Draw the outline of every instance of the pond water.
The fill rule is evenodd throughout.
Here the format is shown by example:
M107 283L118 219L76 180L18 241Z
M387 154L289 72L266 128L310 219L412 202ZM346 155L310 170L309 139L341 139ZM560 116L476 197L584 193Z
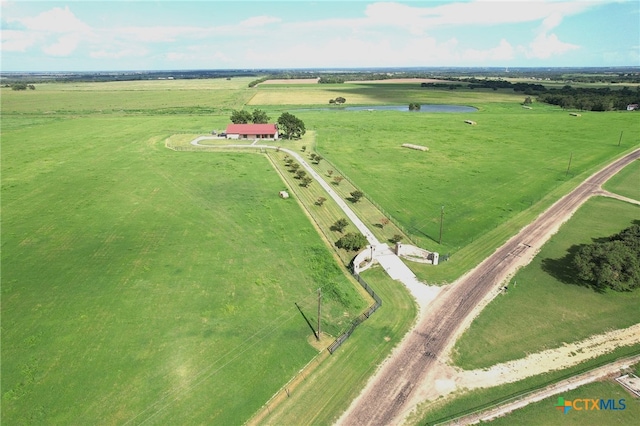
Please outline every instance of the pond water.
M299 111L332 111L336 110L343 111L398 111L410 112L408 107L407 105L376 105L374 106L358 106L336 107L312 109L304 109ZM411 112L422 113L436 112L455 113L464 113L477 112L476 108L468 106L437 104L422 104L420 110Z

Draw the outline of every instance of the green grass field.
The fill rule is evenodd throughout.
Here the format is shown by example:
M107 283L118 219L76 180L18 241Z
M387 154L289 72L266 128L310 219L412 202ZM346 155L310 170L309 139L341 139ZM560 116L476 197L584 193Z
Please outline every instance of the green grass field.
M298 302L313 323L315 289L324 287L323 330L335 335L369 303L336 262L338 255L345 264L350 254L329 251L336 234L319 232L340 213L329 202L317 211L277 197L278 190L296 183L273 169L281 157L229 152L176 152L165 148L165 141L186 145L196 135L226 128L231 110L264 108L274 121L282 111L291 111L304 120L310 136L290 145L297 149L304 143L329 160L425 248L453 256L439 268L412 266L419 276L430 282L450 282L483 258L549 204L603 164L640 144L640 123L629 113L586 113L576 118L559 109L537 104L530 111L520 108L521 96L501 91L425 90L414 85L362 84L246 87L251 78L226 80L189 80L37 85L37 91L18 92L2 88L2 423L243 423L318 352L305 341L311 332L293 303ZM383 307L321 368L317 379L336 386L327 397L316 396L308 423L329 423L403 334L416 312L406 294L372 272L373 288L383 296ZM468 115L381 112L309 111L308 107L325 107L335 96L347 97L347 105L405 104L412 102L475 105L479 111ZM301 420L315 390L307 389L269 422ZM363 201L355 209L382 240L395 230L391 225L378 230L379 211ZM441 205L446 206L443 244L436 243ZM306 205L320 194L315 183L299 197ZM429 146L429 153L400 148L402 142ZM620 131L625 132L621 147L617 147ZM338 189L349 192L346 180ZM462 123L470 117L478 126Z
M470 327L457 342L454 352L454 363L465 369L484 368L500 362L523 357L527 354L567 343L584 339L592 335L614 329L627 327L640 322L640 292L621 293L612 291L601 294L589 288L575 284L566 256L568 249L575 244L590 243L592 239L612 235L627 227L640 218L640 206L608 198L598 197L587 201L542 249L532 262L517 273L511 280L508 293L497 297L474 321Z
M640 161L635 161L626 167L603 185L603 188L617 194L622 195L635 200L640 200Z
M472 114L369 112L300 113L301 117L313 128L323 129L317 135L318 151L328 158L366 193L409 230L425 248L453 255L450 262L460 262L455 253L544 199L545 195L580 175L590 172L631 146L616 147L619 131L612 132L612 128L625 128L640 135L640 124L624 113L607 115L585 114L581 117L571 117L567 112L541 107L545 111L531 113L514 104L484 105L483 110ZM430 151L424 152L401 148L402 142L428 146ZM445 209L443 240L438 244L441 206ZM477 122L478 126L469 126L462 121L470 117ZM627 142L637 147L640 139ZM566 172L571 157L571 169Z
M606 400L613 399L616 403L617 410L591 410L591 404L585 406L583 402L578 403L577 407L583 409L578 411L570 410L565 414L555 408L558 400L557 396L545 399L513 412L504 417L496 419L487 423L493 426L506 426L515 424L524 426L545 425L555 424L583 426L597 426L609 424L631 425L636 423L640 412L640 406L638 399L616 382L612 380L598 381L561 394L564 399L572 401L578 399L602 399ZM620 400L624 400L624 407L620 404Z
M324 288L323 330L336 336L368 303L338 265L295 201L280 199L277 194L284 184L264 156L231 153L207 154L169 151L163 147L163 136L178 128L203 126L207 118L161 117L72 117L56 118L3 116L2 163L2 422L7 424L134 423L204 423L239 424L249 418L270 396L317 353L306 341L311 332L293 303L297 302L315 323L315 290Z
M416 313L415 301L398 282L392 281L379 267L364 271L363 276L383 300L383 304L376 313L358 327L354 333L339 350L321 365L311 378L305 381L282 405L271 411L271 415L264 419L262 424L281 425L302 425L333 424L340 414L347 409L352 399L356 397L376 367L400 341L414 320Z

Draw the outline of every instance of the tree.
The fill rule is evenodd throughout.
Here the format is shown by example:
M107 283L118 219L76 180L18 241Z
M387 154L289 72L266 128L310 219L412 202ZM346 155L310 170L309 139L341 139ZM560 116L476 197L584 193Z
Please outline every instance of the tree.
M323 158L322 156L318 155L316 155L315 158L315 162L316 164L320 164L320 163Z
M577 271L577 277L591 284L597 291L603 291L608 288L617 291L630 291L640 287L640 224L636 224L617 234L591 244L579 246L572 263Z
M359 201L364 195L363 192L359 191L360 190L355 190L350 193L351 197L351 199L354 203Z
M331 169L327 170L327 173L329 177L331 177L333 173L333 171L334 170Z
M334 104L336 103L335 99L330 99L329 102L329 104Z
M403 239L402 235L398 234L395 234L389 241L394 244L398 243L399 242Z
M532 104L532 100L530 96L527 96L524 101L524 105L527 105Z
M327 199L326 198L321 196L320 198L319 196L315 203L316 205L321 206L322 206Z
M306 145L304 145L301 147L301 151L304 152L306 151Z
M292 163L290 166L290 170L295 173L300 168L300 164L296 163Z
M335 98L335 103L340 104L344 104L346 101L347 100L343 97L339 97Z
M311 177L307 176L303 176L301 179L301 186L305 187L306 188L313 180Z
M335 176L333 179L333 180L335 184L335 185L339 185L340 183L344 178L341 176Z
M252 117L252 122L256 124L264 124L268 123L270 119L265 112L259 109L255 109L253 112Z
M299 179L303 179L306 175L306 171L304 170L297 170L296 173L297 178Z
M283 137L287 139L298 139L306 133L304 122L298 118L288 112L284 112L278 119L279 129Z
M230 119L234 124L245 124L249 123L252 119L253 117L251 113L247 111L243 110L233 110Z
M342 218L338 220L330 227L331 230L340 232L341 234L343 231L345 227L348 226L348 221L344 218Z
M381 218L379 222L381 226L381 228L383 228L390 222L388 218L384 217L382 218Z
M311 153L310 155L310 159L313 161L315 160L316 156L316 154L315 153Z
M410 103L409 106L409 110L412 111L419 111L421 109L421 105L418 103Z
M366 246L368 242L366 238L363 234L359 233L347 233L342 237L335 243L338 248L340 248L351 251L357 251Z

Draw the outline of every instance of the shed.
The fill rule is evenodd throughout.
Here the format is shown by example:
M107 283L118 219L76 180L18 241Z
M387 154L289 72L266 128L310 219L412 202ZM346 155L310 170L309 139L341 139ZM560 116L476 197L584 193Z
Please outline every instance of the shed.
M226 129L226 134L228 139L278 139L278 131L277 124L229 124Z
M289 197L289 195L287 191L280 191L279 194L280 197L284 199L290 198Z

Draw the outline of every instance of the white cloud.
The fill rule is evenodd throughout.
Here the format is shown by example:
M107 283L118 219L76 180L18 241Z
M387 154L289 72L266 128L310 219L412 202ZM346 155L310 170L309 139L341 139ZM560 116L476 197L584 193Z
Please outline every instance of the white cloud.
M206 33L205 29L194 27L151 26L147 27L123 27L114 29L112 35L120 39L126 39L139 42L154 42L158 43L169 42L173 42L185 37L190 37L201 36Z
M252 17L247 19L240 22L240 26L247 27L251 27L253 28L275 23L280 23L281 19L276 17L268 16L258 16Z
M11 22L18 22L23 25L26 29L33 31L56 33L61 33L78 32L82 33L91 32L91 28L75 16L66 5L64 9L57 7L42 13L34 17L20 18L11 18L6 21Z
M505 62L514 59L516 51L510 43L506 40L502 39L497 47L484 50L469 49L464 52L463 57L466 60L471 60L473 63L478 64L490 61L500 61Z
M77 34L67 34L59 37L57 41L50 45L46 46L42 49L44 53L53 56L68 56L74 52L78 46L81 40L80 36Z
M118 50L109 51L105 50L92 51L90 54L90 57L96 59L116 59L129 58L133 57L138 58L142 57L148 54L148 50L143 48L133 47L125 48Z
M0 50L4 52L24 52L36 43L38 39L37 35L23 31L15 30L0 30L1 39Z
M26 52L28 48L40 45L43 53L52 56L69 56L76 50L81 42L95 37L92 28L77 18L68 6L64 8L55 7L34 17L14 18L7 19L8 23L19 24L25 28L8 33L8 39L5 39L5 31L3 31L3 51L17 51ZM51 39L57 40L52 44Z
M555 34L550 34L542 33L535 38L529 45L529 47L526 51L526 55L528 58L541 59L547 59L551 57L563 54L572 50L580 49L580 46L560 41Z

